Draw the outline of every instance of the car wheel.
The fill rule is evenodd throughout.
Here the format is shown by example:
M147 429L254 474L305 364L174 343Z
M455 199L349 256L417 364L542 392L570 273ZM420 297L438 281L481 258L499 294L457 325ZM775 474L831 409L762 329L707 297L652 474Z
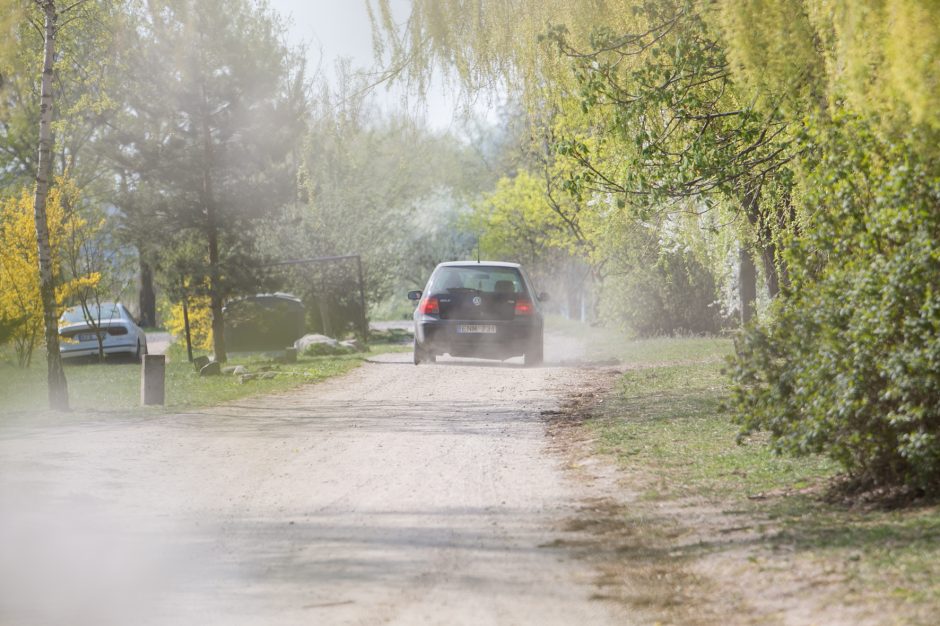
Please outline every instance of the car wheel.
M526 367L535 367L543 364L543 351L544 347L543 342L543 338L540 333L536 338L533 339L524 354L524 363Z
M423 363L436 363L436 356L428 351L422 348L416 343L415 344L413 353L414 357L414 364L419 365Z

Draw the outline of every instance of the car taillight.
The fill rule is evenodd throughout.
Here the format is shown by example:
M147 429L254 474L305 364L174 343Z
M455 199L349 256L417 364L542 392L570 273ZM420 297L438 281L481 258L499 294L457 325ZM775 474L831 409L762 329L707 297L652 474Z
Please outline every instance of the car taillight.
M427 315L439 315L439 302L437 297L432 296L424 298L419 307L422 314Z
M124 327L109 327L107 330L108 334L113 336L124 335L128 334L128 330Z
M515 315L531 315L533 312L533 306L531 300L521 298L516 300L515 307Z

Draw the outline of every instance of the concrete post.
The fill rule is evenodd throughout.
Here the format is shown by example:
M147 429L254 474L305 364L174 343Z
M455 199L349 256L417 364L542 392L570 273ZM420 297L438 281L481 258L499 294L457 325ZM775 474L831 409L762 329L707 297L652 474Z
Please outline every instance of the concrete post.
M141 368L141 405L165 405L165 355L148 355L142 355Z

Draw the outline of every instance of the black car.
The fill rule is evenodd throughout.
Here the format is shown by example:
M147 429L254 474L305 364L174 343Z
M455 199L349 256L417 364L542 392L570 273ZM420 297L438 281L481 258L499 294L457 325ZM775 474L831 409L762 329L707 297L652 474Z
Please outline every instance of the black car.
M437 355L446 354L457 357L477 357L503 360L515 356L524 356L526 366L540 365L543 360L543 316L540 303L548 299L546 294L537 295L520 265L515 263L466 261L442 263L433 272L424 291L409 291L408 298L419 302L414 314L415 328L414 363L434 362Z

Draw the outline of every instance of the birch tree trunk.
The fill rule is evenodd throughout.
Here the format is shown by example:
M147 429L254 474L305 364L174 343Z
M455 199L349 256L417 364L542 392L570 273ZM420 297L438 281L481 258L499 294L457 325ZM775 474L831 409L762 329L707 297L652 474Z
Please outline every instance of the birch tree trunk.
M52 171L53 73L57 15L54 0L36 0L44 14L44 58L41 82L41 94L38 162L34 203L34 216L37 239L41 298L43 308L48 377L48 395L50 408L57 410L69 410L68 387L59 350L58 319L55 292L55 282L47 221L46 206Z

